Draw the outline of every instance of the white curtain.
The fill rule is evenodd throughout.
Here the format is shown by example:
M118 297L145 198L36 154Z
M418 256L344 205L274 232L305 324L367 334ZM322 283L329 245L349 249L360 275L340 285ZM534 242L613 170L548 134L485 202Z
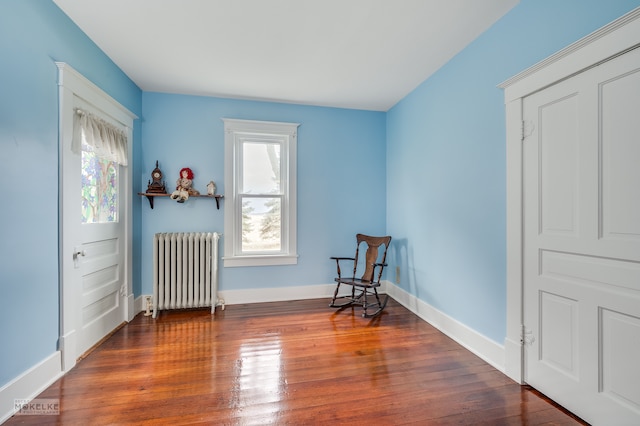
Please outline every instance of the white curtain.
M76 109L74 116L74 132L72 140L72 152L79 153L82 151L82 144L83 140L98 156L108 160L116 162L123 166L127 166L127 138L126 133L122 130L100 118L80 109Z

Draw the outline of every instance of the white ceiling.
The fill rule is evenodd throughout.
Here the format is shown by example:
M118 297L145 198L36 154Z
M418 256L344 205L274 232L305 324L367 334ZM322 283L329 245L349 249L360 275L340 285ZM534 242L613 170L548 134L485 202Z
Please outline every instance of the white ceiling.
M198 95L385 111L393 106L513 7L519 0L85 0L52 0L144 91Z

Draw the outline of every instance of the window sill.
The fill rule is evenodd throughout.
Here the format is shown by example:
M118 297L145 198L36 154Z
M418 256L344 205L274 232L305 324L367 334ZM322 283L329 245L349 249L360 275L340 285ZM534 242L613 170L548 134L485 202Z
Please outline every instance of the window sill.
M292 265L297 264L298 255L257 255L255 256L247 256L223 257L223 263L224 267L239 267L262 266Z

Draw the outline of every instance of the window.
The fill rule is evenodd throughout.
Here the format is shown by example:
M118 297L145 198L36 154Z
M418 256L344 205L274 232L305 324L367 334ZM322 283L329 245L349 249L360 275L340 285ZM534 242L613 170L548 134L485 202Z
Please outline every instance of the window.
M225 195L227 199L225 206L225 250L223 259L225 267L247 266L284 265L297 263L296 238L296 148L298 124L292 123L266 122L230 119L223 119L225 130Z
M81 199L82 223L103 223L118 222L118 188L119 184L118 173L119 165L127 166L128 148L128 138L123 125L103 112L95 114L89 111L96 109L83 101L77 100L81 104L85 104L82 108L78 107L74 108L73 123L73 134L71 142L71 152L81 155Z
M81 199L82 219L82 223L105 223L118 221L118 163L101 157L89 146L83 143L81 157L81 187L82 195Z

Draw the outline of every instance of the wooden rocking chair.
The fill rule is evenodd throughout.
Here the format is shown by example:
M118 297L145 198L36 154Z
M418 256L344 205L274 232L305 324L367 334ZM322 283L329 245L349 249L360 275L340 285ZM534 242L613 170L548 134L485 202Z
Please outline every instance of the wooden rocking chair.
M355 257L330 257L336 261L337 269L336 287L330 307L342 308L352 305L360 305L363 309L362 316L366 318L374 317L382 312L388 302L388 295L385 294L382 302L377 290L386 263L386 254L391 240L391 236L378 237L356 234L357 244ZM366 252L364 266L364 273L361 278L357 278L358 258L361 245L366 246ZM344 278L341 273L340 261L353 261L353 275ZM341 283L352 286L350 295L338 296ZM370 303L367 296L375 296L375 302ZM380 246L384 246L381 256L379 252ZM345 300L337 304L336 300ZM356 295L356 287L359 293ZM370 312L373 307L374 311Z

